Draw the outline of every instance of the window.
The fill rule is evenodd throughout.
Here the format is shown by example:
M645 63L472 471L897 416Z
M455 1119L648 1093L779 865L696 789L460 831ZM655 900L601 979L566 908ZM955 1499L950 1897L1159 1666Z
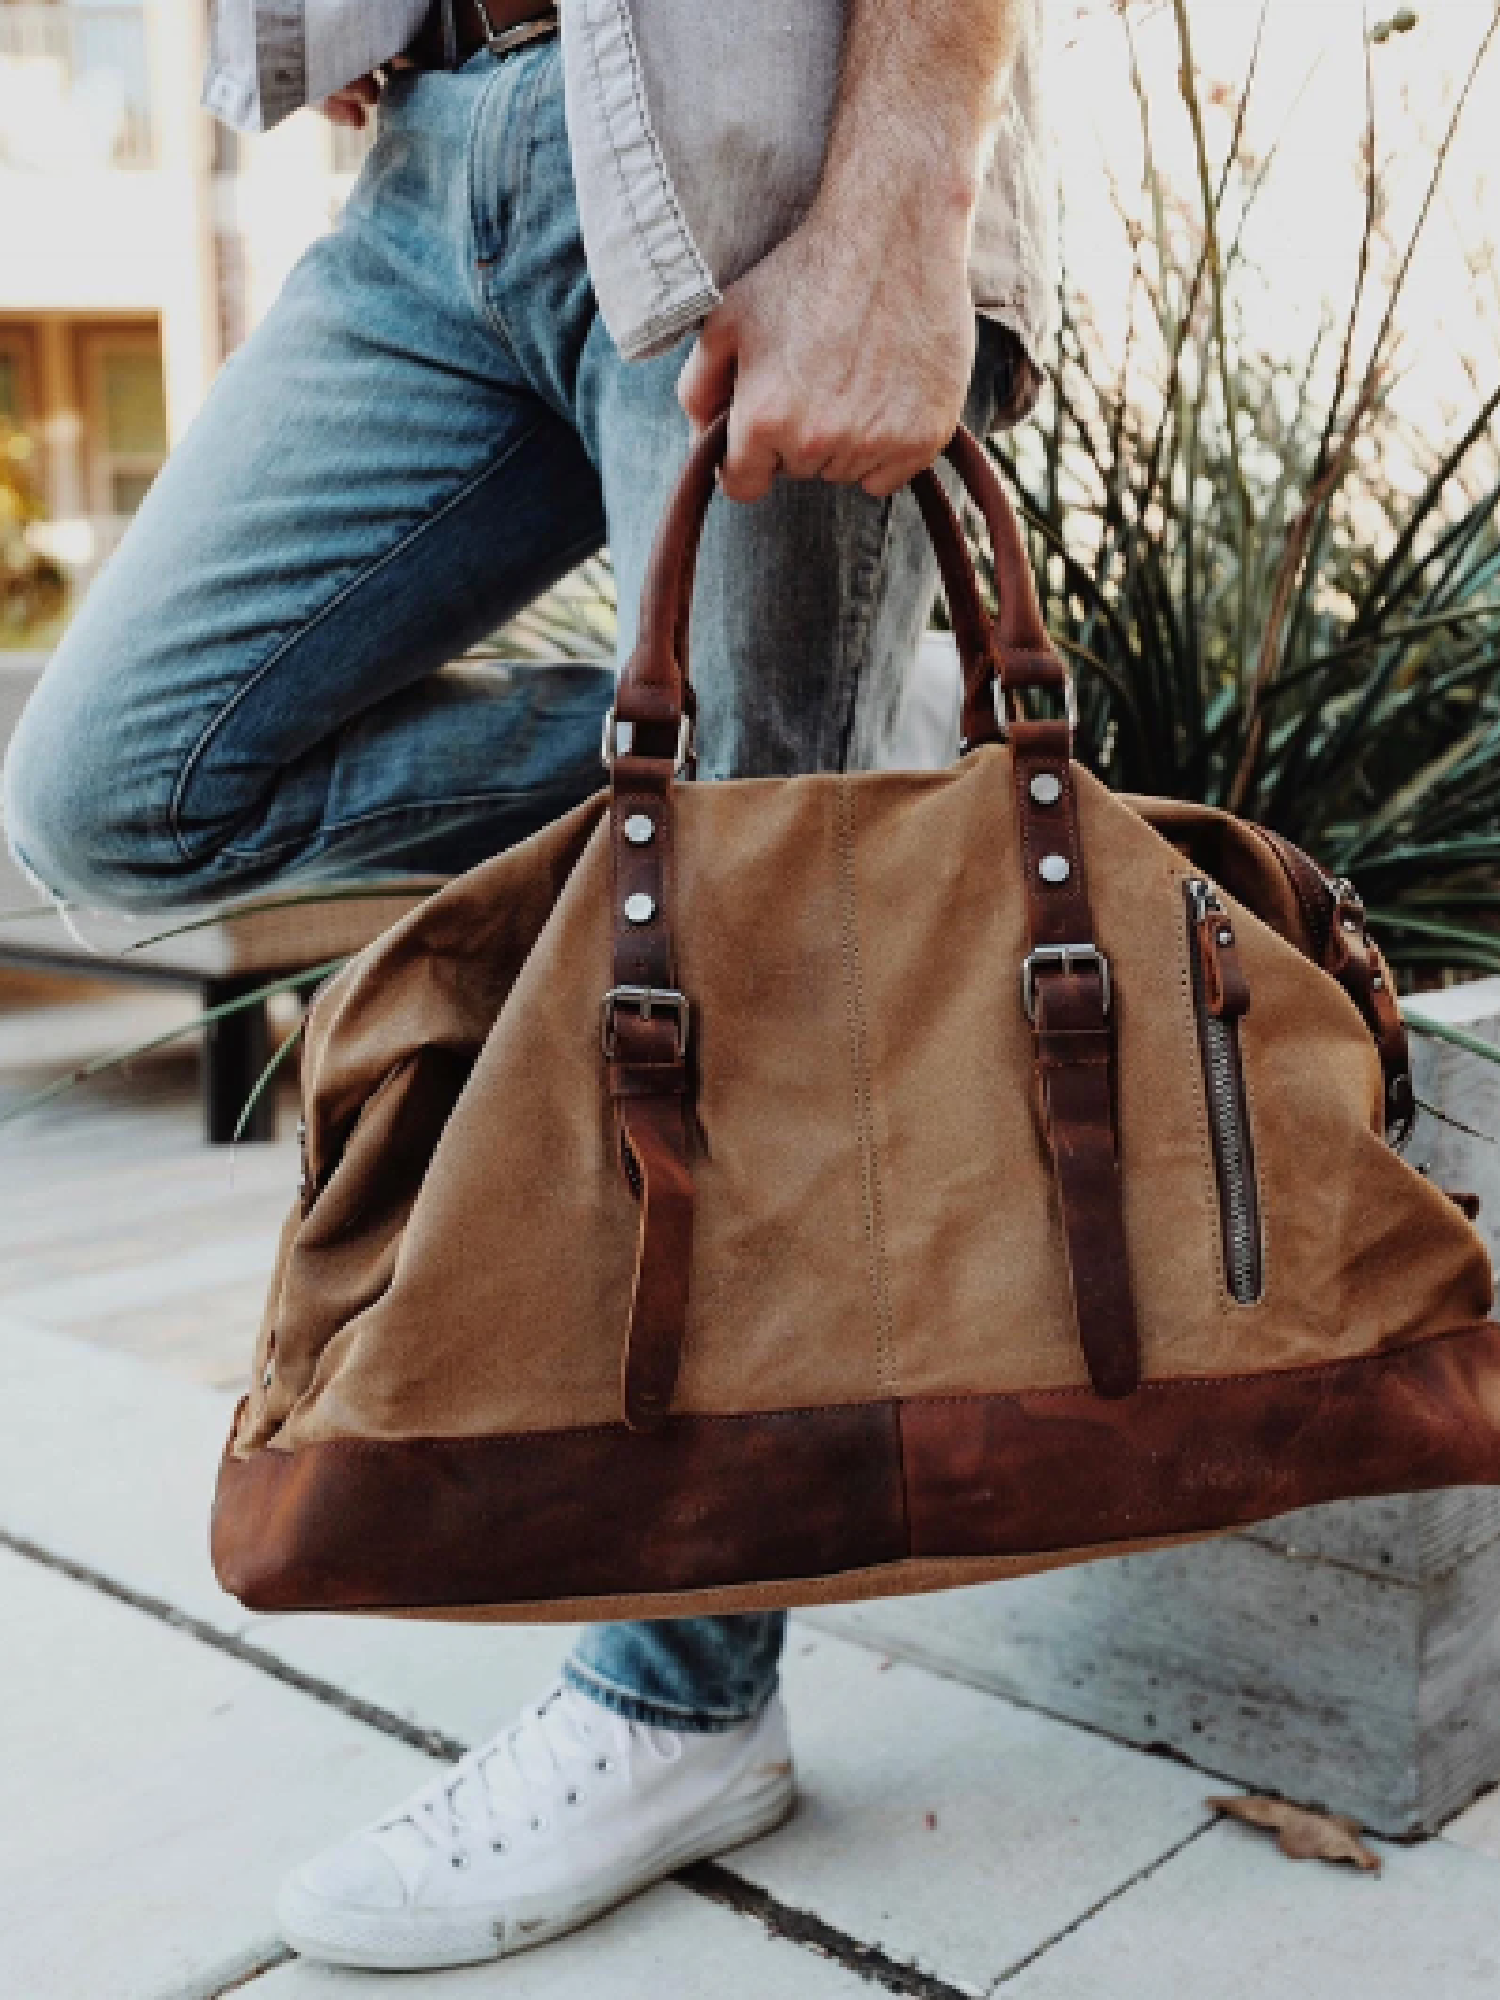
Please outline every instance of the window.
M0 350L0 424L18 424L23 416L20 373L20 363L18 355Z
M138 508L167 454L167 425L160 347L154 330L91 328L82 332L81 345L91 467L92 511L99 516L127 517Z
M0 426L26 426L34 419L34 336L31 328L21 323L0 321Z

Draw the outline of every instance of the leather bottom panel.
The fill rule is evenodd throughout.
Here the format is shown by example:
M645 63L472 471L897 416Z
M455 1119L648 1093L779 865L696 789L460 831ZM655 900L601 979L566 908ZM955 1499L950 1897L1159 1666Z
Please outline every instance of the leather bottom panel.
M1356 1360L1253 1376L1147 1384L1128 1398L1106 1402L1083 1389L905 1404L901 1413L912 1556L920 1559L1050 1552L1112 1539L1134 1540L1236 1527L1335 1499L1458 1485L1500 1483L1500 1326L1484 1323L1413 1345Z
M906 1554L896 1407L868 1405L740 1418L683 1420L643 1434L615 1426L484 1438L336 1442L223 1459L213 1517L211 1554L224 1588L255 1610L422 1608L704 1589L743 1579L807 1577L898 1561Z
M484 1619L705 1614L941 1588L1206 1535L1335 1498L1500 1481L1500 1327L1488 1322L1380 1356L1253 1377L1147 1384L1129 1398L1105 1402L1084 1389L676 1420L647 1435L614 1426L503 1437L334 1442L223 1458L214 1513L213 1562L222 1585L254 1610L357 1610Z

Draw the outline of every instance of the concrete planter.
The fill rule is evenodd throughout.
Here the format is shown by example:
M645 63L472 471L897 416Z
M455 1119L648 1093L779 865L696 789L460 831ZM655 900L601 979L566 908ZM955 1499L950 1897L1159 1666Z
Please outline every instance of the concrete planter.
M841 1633L1138 1744L1160 1746L1238 1782L1353 1815L1376 1832L1399 1838L1433 1830L1500 1775L1500 1490L1481 1488L1347 1503L1301 1512L1200 1546L964 1591L832 1610L815 1619ZM1481 1195L1483 1230L1500 1263L1500 1149L1424 1113L1407 1154L1442 1186ZM1500 1135L1500 1069L1432 1038L1414 1037L1419 1097L1478 1131ZM1413 1003L1425 1013L1500 1044L1500 978L1489 978Z

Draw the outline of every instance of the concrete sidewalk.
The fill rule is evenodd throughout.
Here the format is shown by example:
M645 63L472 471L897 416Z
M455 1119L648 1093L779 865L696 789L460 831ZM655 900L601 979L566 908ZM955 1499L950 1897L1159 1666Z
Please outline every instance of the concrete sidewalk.
M56 1118L0 1133L0 2000L351 2000L364 1993L599 2000L764 2000L882 1993L1037 2000L1279 2000L1305 1986L1324 2000L1490 2000L1500 1991L1500 1794L1473 1807L1437 1841L1382 1852L1381 1876L1283 1860L1268 1839L1214 1818L1204 1799L1228 1788L1201 1774L794 1623L785 1672L803 1788L800 1812L777 1835L670 1883L559 1945L473 1972L405 1977L326 1973L292 1960L273 1935L270 1900L284 1868L381 1808L543 1689L567 1642L567 1631L333 1619L254 1619L216 1590L204 1549L210 1488L272 1240L297 1172L289 1144L211 1156L196 1141L190 1073L169 1057ZM0 1018L0 1102L30 1074ZM89 1045L81 1012L66 1060Z

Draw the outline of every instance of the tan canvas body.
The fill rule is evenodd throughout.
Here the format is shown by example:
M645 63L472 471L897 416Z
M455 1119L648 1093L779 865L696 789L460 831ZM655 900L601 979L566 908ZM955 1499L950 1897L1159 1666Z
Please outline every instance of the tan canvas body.
M1500 1352L1483 1245L1461 1211L1385 1143L1381 1058L1358 1006L1315 961L1304 913L1274 849L1254 829L1195 807L1124 799L1074 777L1097 939L1112 971L1120 1181L1145 1388L1108 1405L1092 1395L1075 1315L1053 1163L1039 1110L1033 1030L1019 1001L1027 946L1012 750L993 744L943 773L836 775L675 787L671 890L681 991L690 995L693 1249L685 1333L667 1430L699 1420L895 1410L908 1468L894 1509L909 1526L934 1518L921 1460L959 1465L968 1446L943 1413L997 1408L1008 1422L1073 1409L1116 1433L1151 1408L1195 1451L1194 1513L1176 1522L1119 1520L1075 1549L902 1548L895 1559L689 1585L572 1589L564 1550L555 1588L469 1605L438 1593L427 1602L466 1616L707 1609L911 1589L1220 1528L1245 1515L1244 1495L1203 1519L1216 1427L1241 1460L1260 1435L1262 1514L1324 1495L1271 1462L1270 1432L1244 1431L1240 1383L1266 1382L1311 1409L1336 1373L1433 1342L1462 1361L1463 1409L1437 1411L1425 1376L1371 1430L1373 1457L1333 1490L1500 1476ZM600 1046L600 996L612 982L609 800L604 794L429 900L337 976L316 1002L306 1031L306 1185L281 1244L254 1372L255 1387L238 1414L215 1534L222 1575L252 1601L383 1605L357 1547L344 1583L290 1582L293 1513L317 1505L314 1468L355 1450L617 1435L629 1450L621 1417L622 1342L641 1230L623 1171ZM1231 1296L1208 1111L1184 879L1208 877L1232 916L1251 1004L1239 1027L1264 1264L1253 1304ZM781 1507L774 1450L742 1509ZM1090 1480L1087 1422L1056 1462ZM620 1489L579 1497L602 1511L632 1505L628 1475ZM526 1535L528 1492L495 1532ZM271 1487L235 1485L236 1472L264 1462Z

